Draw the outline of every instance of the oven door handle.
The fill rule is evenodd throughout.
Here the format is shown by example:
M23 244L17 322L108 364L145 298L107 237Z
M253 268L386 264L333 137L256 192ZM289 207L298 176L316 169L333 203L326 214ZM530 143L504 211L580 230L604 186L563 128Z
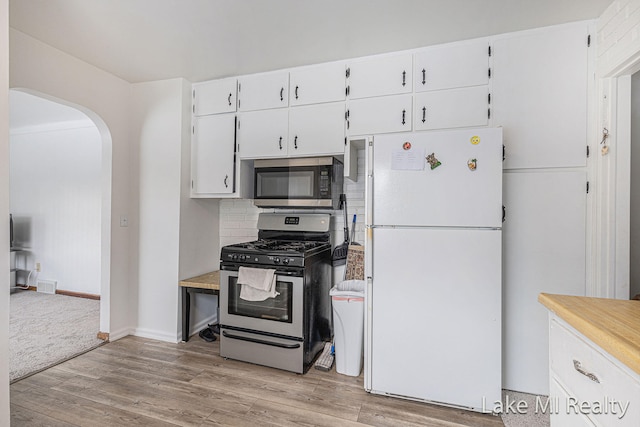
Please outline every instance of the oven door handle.
M248 337L231 334L226 331L222 331L223 336L227 338L235 339L245 341L262 344L281 348L290 349L295 349L300 347L300 343L290 344L285 344L272 342Z

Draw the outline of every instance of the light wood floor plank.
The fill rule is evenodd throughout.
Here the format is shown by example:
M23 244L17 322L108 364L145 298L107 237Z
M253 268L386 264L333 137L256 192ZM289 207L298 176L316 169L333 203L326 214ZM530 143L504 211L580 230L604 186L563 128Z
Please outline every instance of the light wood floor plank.
M208 343L195 336L187 343L168 343L136 337L126 337L11 385L12 425L93 426L141 425L224 426L398 426L495 427L503 425L499 417L422 403L369 394L363 390L363 377L353 377L337 374L334 369L328 372L311 369L303 375L221 358L219 354L219 341Z

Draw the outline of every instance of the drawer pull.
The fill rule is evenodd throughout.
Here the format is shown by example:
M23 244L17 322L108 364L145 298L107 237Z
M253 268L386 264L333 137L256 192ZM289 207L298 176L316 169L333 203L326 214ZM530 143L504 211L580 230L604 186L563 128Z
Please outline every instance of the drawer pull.
M600 383L599 378L598 380L597 376L592 373L588 372L583 368L582 368L581 364L582 363L577 360L574 359L573 362L575 370L581 374L585 376L591 380L597 383Z

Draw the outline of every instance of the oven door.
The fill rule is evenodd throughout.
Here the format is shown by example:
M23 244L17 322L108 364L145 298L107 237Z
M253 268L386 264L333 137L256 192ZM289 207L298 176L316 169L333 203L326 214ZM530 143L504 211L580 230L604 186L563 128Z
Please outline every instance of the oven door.
M246 329L266 333L299 338L303 338L303 277L296 277L276 273L276 290L279 294L274 298L268 298L263 301L246 301L239 297L242 286L237 283L238 271L222 270L220 274L220 325L225 326Z

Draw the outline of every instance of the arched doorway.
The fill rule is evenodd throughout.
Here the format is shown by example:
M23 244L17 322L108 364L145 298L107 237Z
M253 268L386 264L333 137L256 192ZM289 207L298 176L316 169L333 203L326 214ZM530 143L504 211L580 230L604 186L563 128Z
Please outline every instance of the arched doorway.
M31 273L39 266L42 272L41 278L60 282L61 293L100 297L100 313L99 332L109 333L109 323L111 212L111 135L104 121L90 110L40 93L22 89L11 89L10 94L11 166L11 209L31 213L20 218L20 212L13 223L18 247L26 242L32 251L24 257L25 269ZM28 285L35 286L34 279Z

